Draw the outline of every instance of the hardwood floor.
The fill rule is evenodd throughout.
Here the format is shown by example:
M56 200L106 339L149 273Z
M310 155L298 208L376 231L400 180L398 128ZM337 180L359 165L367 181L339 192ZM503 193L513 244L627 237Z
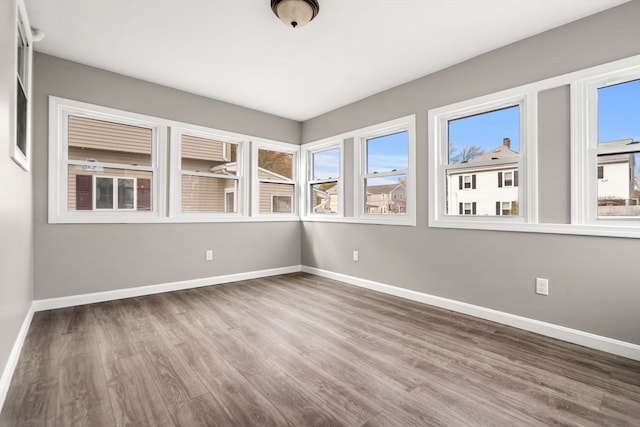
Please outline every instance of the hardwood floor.
M640 426L640 363L509 327L301 273L35 313L2 413L0 426L429 426L508 426L523 425Z

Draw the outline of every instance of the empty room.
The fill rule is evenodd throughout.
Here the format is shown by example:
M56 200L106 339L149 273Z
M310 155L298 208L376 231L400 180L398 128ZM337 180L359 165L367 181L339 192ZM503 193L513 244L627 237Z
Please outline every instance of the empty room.
M49 426L639 426L640 414L640 0L159 0L2 0L0 16L0 427Z

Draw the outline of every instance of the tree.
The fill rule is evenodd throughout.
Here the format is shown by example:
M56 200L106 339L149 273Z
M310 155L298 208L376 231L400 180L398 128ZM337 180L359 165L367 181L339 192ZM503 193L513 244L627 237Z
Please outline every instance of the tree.
M292 163L293 155L289 153L260 149L258 156L258 165L262 168L290 179L293 179L292 172L293 172Z
M465 145L460 151L454 143L450 142L449 145L449 154L450 164L466 163L485 153L481 146L475 145Z

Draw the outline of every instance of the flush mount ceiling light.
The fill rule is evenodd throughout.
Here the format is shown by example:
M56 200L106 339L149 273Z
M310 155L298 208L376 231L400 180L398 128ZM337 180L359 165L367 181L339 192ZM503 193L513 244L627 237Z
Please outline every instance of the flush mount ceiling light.
M305 25L316 17L319 11L319 3L315 0L271 0L271 7L276 16L286 25L294 28L301 27Z

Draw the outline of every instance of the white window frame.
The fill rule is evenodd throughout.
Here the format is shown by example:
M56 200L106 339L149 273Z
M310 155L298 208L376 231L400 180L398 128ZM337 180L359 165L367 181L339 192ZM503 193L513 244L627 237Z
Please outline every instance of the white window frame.
M236 134L193 125L189 126L172 126L170 133L170 165L171 171L170 190L169 217L189 221L203 222L215 220L237 220L248 217L248 190L245 175L248 141L241 136ZM238 212L226 212L226 188L224 205L225 212L183 212L181 207L182 201L182 175L199 176L210 178L217 178L237 181L237 187L241 194L240 201L236 193L234 200ZM208 172L182 171L181 141L183 135L187 135L236 145L236 177ZM225 143L223 147L223 158L227 156Z
M430 181L429 204L429 227L497 230L506 229L523 230L522 225L533 224L538 222L537 177L537 90L531 87L521 87L480 97L433 109L428 112L429 148L429 175ZM520 206L519 215L515 217L459 215L446 214L446 171L451 168L449 164L449 156L448 125L450 121L514 106L520 106L520 147L518 165L519 174L518 197ZM493 165L501 163L501 160L486 162ZM484 162L473 166L485 166Z
M620 83L640 79L640 55L590 69L585 71L585 76L571 84L571 157L572 161L571 180L571 192L572 224L589 227L593 234L627 237L640 237L640 217L618 217L610 218L598 217L597 212L598 171L597 158L598 154L616 153L620 150L611 150L606 147L599 147L598 134L598 89Z
M344 188L343 184L344 168L344 145L343 140L330 139L306 144L301 147L301 156L302 164L301 170L302 194L300 207L303 219L308 220L318 219L325 220L340 219L344 218ZM316 213L312 211L313 207L311 202L311 188L313 185L337 181L338 193L338 213ZM314 180L312 175L313 173L313 155L320 152L331 150L338 149L340 154L339 175L336 179L330 179Z
M137 178L129 176L101 175L92 175L92 182L93 189L92 200L92 210L101 212L106 211L137 211ZM97 179L111 179L113 188L112 194L113 204L113 208L97 208ZM133 182L134 193L133 208L124 208L122 209L117 207L118 201L118 184L117 182L119 179L132 180Z
M118 223L157 222L166 203L165 192L160 189L166 187L166 168L158 166L166 164L166 128L159 119L151 117L66 99L50 96L49 101L49 223ZM68 199L68 164L92 167L102 167L152 172L152 210L135 212L119 210L112 211L104 210L93 211L83 210L70 211L67 207ZM68 118L71 115L146 128L152 131L151 166L141 166L112 163L96 163L84 161L70 161L68 157Z
M357 164L354 170L354 212L357 222L379 224L412 226L416 225L416 151L416 140L415 115L411 115L361 129L355 132L354 141L354 158ZM367 174L367 153L366 144L369 139L386 136L404 131L408 132L409 145L408 150L408 169L400 171L393 171L374 174ZM366 212L366 204L365 179L378 178L397 175L406 175L406 203L407 209L404 214L371 214Z
M262 139L254 139L251 144L251 170L252 174L251 185L251 213L252 217L257 218L261 221L273 221L292 220L299 219L300 206L299 175L299 164L300 146L287 143ZM292 213L277 213L273 212L265 213L260 213L260 182L278 184L293 185L293 193L292 197L293 209ZM264 150L275 151L287 153L292 155L292 180L267 180L259 178L258 154L260 149Z
M15 8L16 26L14 32L13 46L15 50L14 55L14 65L13 90L10 98L12 107L11 112L11 133L10 156L20 167L26 171L30 171L32 136L31 127L32 117L32 87L33 39L30 25L25 5L23 0L17 0ZM17 124L18 114L18 93L21 89L21 87L26 99L26 118L25 141L25 153L18 146L18 128ZM25 54L23 58L23 64L19 64L18 49L17 50L18 41L22 38L25 43ZM24 78L21 80L19 70L21 66L24 66Z

